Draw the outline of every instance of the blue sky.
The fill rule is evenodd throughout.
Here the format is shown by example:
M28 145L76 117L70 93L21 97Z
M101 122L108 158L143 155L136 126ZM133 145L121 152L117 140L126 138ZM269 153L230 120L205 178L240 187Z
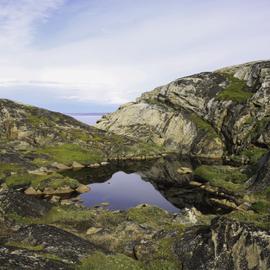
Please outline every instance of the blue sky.
M221 67L245 62L270 58L270 0L246 0L206 1L174 0L45 0L40 1L30 0L0 0L0 96L62 112L108 112L116 109L120 104L133 100L142 93L182 76L204 71L210 71Z

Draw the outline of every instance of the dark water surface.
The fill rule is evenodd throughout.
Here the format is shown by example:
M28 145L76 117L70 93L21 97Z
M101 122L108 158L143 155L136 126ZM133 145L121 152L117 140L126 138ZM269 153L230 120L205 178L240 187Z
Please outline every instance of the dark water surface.
M194 207L205 214L222 214L227 213L231 210L221 206L212 199L221 199L218 194L202 189L198 186L190 185L190 181L194 179L193 174L188 173L186 174L181 173L181 168L189 168L194 171L201 161L180 158L176 156L168 156L168 157L150 161L131 162L123 161L106 166L97 168L87 168L80 170L63 172L63 174L76 179L82 183L90 186L90 191L81 195L82 204L87 207L93 207L98 205L102 205L112 210L124 210L138 205L144 203L154 205L173 213L185 208L189 208Z
M113 174L111 178L103 183L94 183L89 185L91 189L90 192L82 194L81 197L84 205L89 207L97 205L105 202L109 204L108 208L112 210L122 210L130 208L136 206L140 204L145 203L157 206L171 212L177 212L180 210L162 196L160 192L154 188L154 186L149 182L144 181L138 173L132 173L128 174L122 171L120 171Z

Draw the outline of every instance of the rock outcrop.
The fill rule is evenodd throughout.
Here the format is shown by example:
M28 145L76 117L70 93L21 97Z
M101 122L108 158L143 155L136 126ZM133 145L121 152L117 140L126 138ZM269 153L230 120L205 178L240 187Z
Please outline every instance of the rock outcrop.
M251 225L244 224L224 218L217 218L213 220L211 225L206 227L192 227L187 230L182 238L175 246L175 250L181 262L182 262L183 270L213 270L211 269L227 270L236 269L234 270L255 269L266 270L270 268L270 237L269 232L257 228Z
M252 144L269 147L270 143L269 137L270 131L270 61L259 61L222 69L212 72L205 72L178 79L164 86L159 87L150 92L145 93L134 102L123 105L114 113L104 116L95 127L135 138L142 138L147 142L152 141L170 150L194 155L199 157L220 158L227 152L231 154L237 154Z

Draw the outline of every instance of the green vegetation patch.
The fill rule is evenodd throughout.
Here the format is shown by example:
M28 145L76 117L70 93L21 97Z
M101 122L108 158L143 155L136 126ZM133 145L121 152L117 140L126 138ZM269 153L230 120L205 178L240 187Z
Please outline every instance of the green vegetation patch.
M195 176L208 181L210 184L216 187L223 188L229 191L236 192L243 191L246 187L245 182L248 178L246 174L242 173L239 168L237 168L229 166L215 165L203 165L196 168L195 172Z
M75 189L79 186L79 182L75 179L69 178L70 177L65 177L57 173L55 173L48 175L37 175L25 173L23 174L16 174L6 178L6 183L8 187L25 186L31 186L36 189L42 191L46 188L56 189L64 186L68 186L73 189Z
M36 150L36 153L40 154L44 154L48 155L51 161L56 161L63 164L68 165L72 164L73 160L83 164L86 164L103 161L104 157L101 151L97 149L93 148L89 149L84 149L79 146L80 145L72 144L61 144L63 145L58 145L50 147L40 149ZM48 160L47 163L49 163ZM40 164L40 159L39 162Z
M121 254L111 255L107 255L107 256L99 252L96 252L90 256L86 258L85 258L81 261L81 265L76 268L79 270L111 270L142 270L144 269L139 262L125 255Z
M94 224L95 220L95 214L87 209L78 209L77 207L71 206L56 206L58 207L53 207L48 213L48 214L43 217L38 221L39 223L54 224L58 223L61 224L71 224L77 222L75 223L86 221L88 222L88 226L89 228L93 222Z
M236 78L232 75L223 73L223 74L229 81L229 85L217 95L217 98L220 100L231 100L237 102L246 102L253 94L253 93L246 91L245 88L247 87L246 82L237 78Z
M165 211L157 207L152 206L148 205L141 205L134 208L129 209L127 213L127 216L129 220L134 221L140 224L142 224L146 223L150 225L156 226L161 225L165 225L166 221L169 217L169 214Z
M249 159L251 164L256 164L260 159L263 156L268 152L268 150L264 148L261 148L254 146L251 147L242 151L240 154L241 155L247 156Z
M251 205L251 209L257 213L269 213L270 207L270 201L261 200L256 202L255 202Z
M228 217L238 221L250 224L253 224L258 227L264 229L269 230L270 228L270 218L269 214L255 213L257 212L251 211L234 211L227 215L227 217Z
M0 178L3 179L9 176L13 173L19 173L24 171L24 168L21 166L17 164L13 163L0 163Z
M198 128L206 132L209 138L215 138L219 137L217 133L211 125L206 121L194 113L192 113L191 118L191 120L197 127Z

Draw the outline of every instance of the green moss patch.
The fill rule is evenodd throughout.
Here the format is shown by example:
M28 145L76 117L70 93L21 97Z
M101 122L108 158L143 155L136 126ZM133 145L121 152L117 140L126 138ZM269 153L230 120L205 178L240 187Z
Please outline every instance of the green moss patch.
M72 144L61 144L63 145L58 145L51 147L44 148L36 150L36 153L40 154L44 154L49 156L50 162L55 161L68 165L72 164L73 161L76 161L80 163L86 164L98 162L103 161L104 157L100 150L94 148L88 149L84 149L79 146L80 145ZM40 164L40 159L39 162Z
M195 176L204 180L208 181L213 186L225 189L229 191L236 192L243 191L246 187L245 182L248 178L246 174L240 172L239 168L235 168L230 166L221 166L213 165L211 166L207 165L203 165L196 168L195 172Z
M217 98L220 100L231 100L237 102L245 102L254 94L245 90L245 89L247 86L245 81L239 79L234 77L233 75L223 73L225 74L223 74L229 81L229 85L222 91L217 95Z
M269 230L270 228L270 218L269 214L265 214L257 213L253 211L234 211L227 215L228 217L238 221L250 224L254 224L256 226L260 228Z
M0 163L0 178L4 178L13 173L18 173L24 171L24 168L21 166L17 164L13 163Z
M51 224L55 223L64 224L76 222L88 221L89 227L93 221L94 223L95 217L94 213L90 211L87 209L78 209L77 207L69 206L59 206L57 207L53 207L46 216L42 217L42 219L38 221L41 223Z
M255 146L253 146L249 148L244 150L239 154L242 155L243 155L249 158L251 164L256 164L260 159L263 156L268 152L268 150L264 148L260 148Z
M111 255L107 255L107 256L99 252L97 252L92 255L86 258L81 261L81 265L76 268L79 270L87 270L91 269L96 270L142 270L144 269L139 262L125 255L121 254Z
M161 209L160 208L148 205L143 205L133 208L131 208L127 213L127 218L132 221L134 221L140 224L144 224L145 223L150 224L154 226L165 225L167 218L168 220L169 215L168 213Z
M25 186L31 186L36 189L42 191L46 188L56 189L64 186L68 186L73 189L75 189L79 186L79 182L77 180L67 177L65 177L57 173L55 173L48 175L36 175L26 173L22 174L16 174L6 178L6 183L8 187Z
M206 121L194 113L193 112L191 116L191 120L197 127L197 128L202 130L207 133L208 137L213 138L219 137L217 133L211 125Z

